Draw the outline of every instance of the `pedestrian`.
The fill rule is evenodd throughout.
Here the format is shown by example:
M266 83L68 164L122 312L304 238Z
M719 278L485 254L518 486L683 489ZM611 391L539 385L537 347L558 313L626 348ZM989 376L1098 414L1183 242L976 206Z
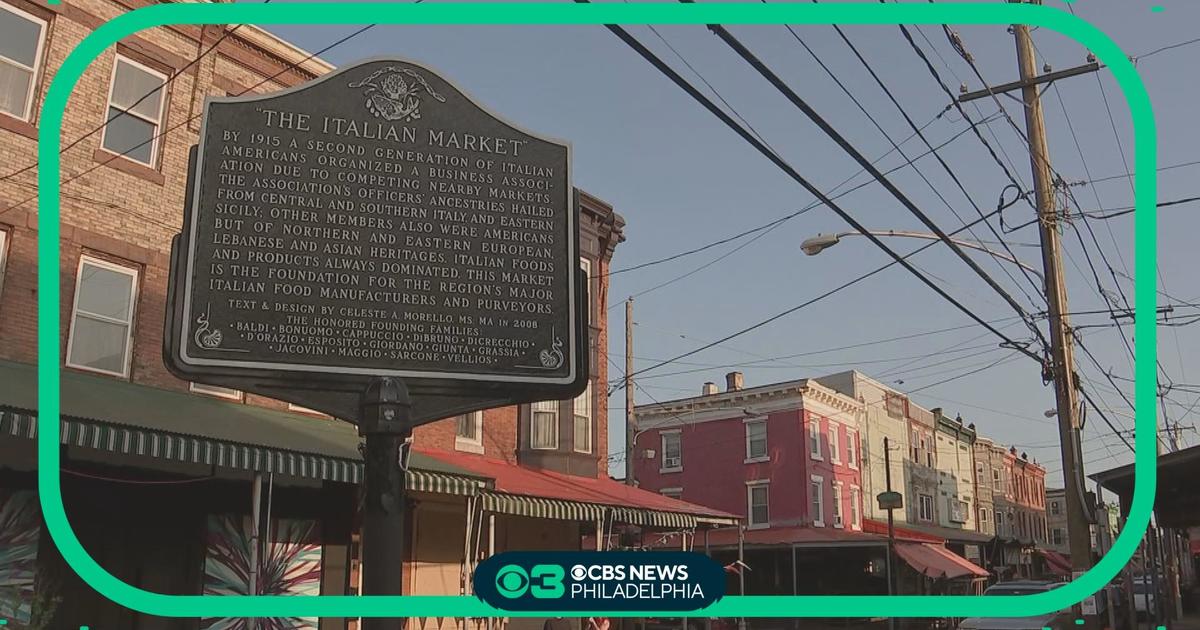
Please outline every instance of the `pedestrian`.
M547 618L543 626L543 630L573 630L569 621L563 617L554 617L552 618Z
M610 621L608 618L600 617L587 618L586 630L610 630Z

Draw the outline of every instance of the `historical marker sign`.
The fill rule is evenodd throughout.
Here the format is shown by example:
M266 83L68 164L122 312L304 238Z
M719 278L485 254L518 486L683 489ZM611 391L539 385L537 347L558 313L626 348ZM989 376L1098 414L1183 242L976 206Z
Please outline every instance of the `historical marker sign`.
M570 169L570 145L522 130L492 114L428 68L398 60L373 60L340 70L295 89L259 97L213 98L206 103L190 210L183 234L182 322L178 329L179 358L190 369L229 373L250 369L296 374L313 373L560 385L576 382L578 231Z

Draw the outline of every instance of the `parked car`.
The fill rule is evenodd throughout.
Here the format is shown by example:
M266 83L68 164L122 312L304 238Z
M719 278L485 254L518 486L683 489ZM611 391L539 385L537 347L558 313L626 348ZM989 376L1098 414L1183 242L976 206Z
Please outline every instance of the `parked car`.
M958 626L958 630L1041 630L1048 628L1055 630L1064 630L1075 627L1072 612L1068 609L1031 617L1022 617L968 618L961 621ZM1015 596L1028 595L1050 591L1062 585L1063 583L1031 581L1015 581L999 583L988 588L984 593L985 596Z

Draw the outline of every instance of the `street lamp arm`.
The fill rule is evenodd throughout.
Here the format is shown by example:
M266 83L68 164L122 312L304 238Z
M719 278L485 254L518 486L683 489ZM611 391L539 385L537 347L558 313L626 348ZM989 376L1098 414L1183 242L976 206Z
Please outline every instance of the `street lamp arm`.
M864 233L854 231L843 232L832 235L815 237L806 243L812 242L813 244L810 248L814 254L836 243L842 238L852 236L864 236L868 234L880 237L892 237L915 238L925 240L942 240L937 234L903 230L871 230ZM980 243L951 237L949 240L962 247L983 252L991 256L1014 264L1036 275L1044 286L1045 282L1041 271L1004 252L993 250Z

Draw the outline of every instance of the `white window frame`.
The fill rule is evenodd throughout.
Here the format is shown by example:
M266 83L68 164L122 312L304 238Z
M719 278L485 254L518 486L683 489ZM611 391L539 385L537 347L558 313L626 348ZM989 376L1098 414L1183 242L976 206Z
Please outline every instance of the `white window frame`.
M769 480L754 480L746 482L747 517L747 529L760 529L770 527ZM766 495L765 507L767 512L767 519L763 522L756 522L753 517L754 511L754 505L753 501L754 489L762 488Z
M989 519L988 510L986 507L979 507L979 520L981 524L987 523Z
M230 400L241 401L244 399L244 392L236 389L211 385L195 382L189 382L189 390L194 393Z
M669 488L663 488L659 490L659 494L678 500L682 500L681 498L683 490L683 487L671 487Z
M103 116L104 124L99 147L105 151L153 169L158 162L160 143L163 137L161 130L164 126L164 118L168 85L168 75L119 53L115 56L110 77L108 93ZM163 82L160 92L157 120L152 121L132 111L126 111L126 107L115 105L112 100L117 68L121 62L127 63L147 73L161 78ZM105 142L107 134L109 117L109 110L115 108L121 110L124 114L154 125L154 130L150 144L151 148L150 162L143 162L127 153L123 155L118 152L106 147Z
M834 464L842 464L842 459L840 450L841 446L840 425L832 421L828 423L828 444L830 455L830 462Z
M560 418L560 401L539 401L530 404L530 408L529 420L530 424L529 439L529 446L531 450L556 450L559 448ZM548 444L538 445L534 443L534 426L538 418L538 414L553 414L553 429L550 433L552 440L552 444ZM539 409L539 405L549 405L554 408Z
M743 463L752 463L769 461L768 436L768 430L766 418L753 418L744 421L745 458ZM751 444L751 427L761 425L763 433L762 439L763 445L763 451L761 455L756 455L752 453Z
M817 475L810 475L809 500L809 507L810 515L813 519L813 527L825 527L826 524L824 519L825 515L824 486L824 477ZM813 510L813 502L814 496L816 499L816 510ZM814 483L817 487L817 491L813 493L813 487ZM810 513L816 511L816 516Z
M927 522L933 522L935 516L934 513L934 503L932 495L924 494L919 494L917 504L918 512L917 516L919 520ZM926 516L926 507L928 507L928 516Z
M482 454L484 450L482 441L483 421L483 410L466 413L455 417L455 450ZM474 425L474 429L475 438L464 436L458 433L458 424L464 416Z
M863 509L862 502L862 494L861 489L858 485L850 484L850 508L851 520L850 524L852 529L858 531L862 529L862 513Z
M822 433L820 427L820 419L815 417L810 417L809 424L809 455L811 460L818 461L823 461L821 442L821 437Z
M660 432L660 473L667 473L682 472L683 468L682 455L682 435L679 429L665 430ZM673 466L668 466L667 455L667 448L666 448L668 436L674 436L678 443L678 459Z
M992 482L993 490L1003 490L1003 480L1000 469L992 466Z
M67 366L72 368L127 378L129 375L133 352L139 282L139 270L134 267L127 267L85 255L81 255L77 266L69 335L65 361ZM131 277L128 320L123 322L106 317L90 314L83 315L98 321L126 325L128 333L125 344L124 360L122 371L118 372L72 363L71 358L76 335L76 321L79 316L78 303L82 278L82 271L85 264L94 266Z
M3 288L10 241L10 232L4 229L0 229L0 298L3 294Z
M858 470L860 457L860 445L858 437L858 431L847 428L846 434L847 448L847 464L851 469Z
M0 114L14 117L25 122L31 122L33 115L33 102L38 91L40 74L42 67L46 40L50 25L48 21L17 8L7 3L0 2L0 10L5 10L17 16L39 24L40 28L37 47L35 51L34 66L30 67L6 57L2 57L4 62L31 72L30 82L23 113L19 115L1 111Z
M593 395L592 382L589 380L584 392L572 401L572 447L575 452L589 454L593 452L593 424L594 412L592 403ZM577 438L580 433L578 424L582 421L586 422L586 433L587 441L582 448Z
M836 480L832 482L832 521L833 527L841 529L845 527L845 521L843 513L843 482Z

